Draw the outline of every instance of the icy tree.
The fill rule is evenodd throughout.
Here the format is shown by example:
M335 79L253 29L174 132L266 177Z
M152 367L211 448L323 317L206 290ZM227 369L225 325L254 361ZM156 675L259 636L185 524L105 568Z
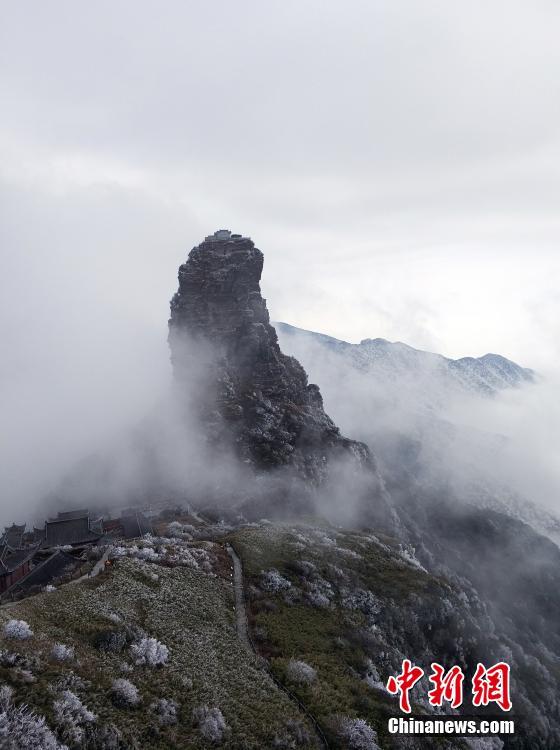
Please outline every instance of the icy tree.
M67 750L66 745L61 744L46 724L44 717L39 716L24 706L15 707L11 701L12 689L5 685L0 688L0 747L4 750Z
M156 715L158 723L163 726L168 726L176 724L178 720L177 714L178 712L179 706L175 701L166 699L159 699L151 704L150 709Z
M53 703L54 719L61 737L66 741L73 745L80 745L84 737L85 729L86 725L96 720L96 716L86 708L76 694L69 690L64 690L60 698Z
M29 624L23 620L11 619L5 623L3 630L3 634L5 638L10 638L16 640L25 640L30 638L33 636L33 632L30 628Z
M224 717L221 711L216 707L210 708L205 705L197 707L193 711L193 721L205 739L214 744L220 744L223 740L228 728Z
M287 665L286 672L289 679L300 684L311 684L316 679L317 675L316 670L304 661L291 659Z
M290 588L291 582L280 574L278 570L272 569L261 574L261 585L262 589L271 593L277 593Z
M167 662L169 651L167 647L154 638L144 637L139 642L132 644L131 649L132 656L136 665L144 665L152 667L163 665Z
M61 643L55 643L51 651L51 658L59 662L63 662L71 660L74 658L74 648Z
M121 708L129 708L137 706L140 702L140 697L139 692L135 685L125 678L119 678L113 681L111 689L111 697L115 705Z
M381 750L377 740L377 734L373 728L363 719L353 719L344 717L339 720L338 732L339 736L348 744L344 745L351 750Z

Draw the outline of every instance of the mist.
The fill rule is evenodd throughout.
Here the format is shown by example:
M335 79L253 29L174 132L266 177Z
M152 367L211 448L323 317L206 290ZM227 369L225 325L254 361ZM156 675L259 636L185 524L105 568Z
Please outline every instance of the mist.
M507 511L558 539L558 522L547 521L546 512L557 516L560 509L560 471L557 458L560 447L560 375L553 371L537 373L534 382L488 395L467 391L442 376L435 363L428 358L408 369L368 372L352 359L328 348L318 340L304 333L287 335L280 332L279 338L284 351L297 357L305 365L311 381L320 383L326 410L346 435L366 442L380 461L382 475L396 482L411 473L420 486L447 490L450 500ZM535 504L545 514L543 519L535 508Z
M458 8L435 2L353 2L348 5L288 2L270 9L252 0L206 8L191 2L170 2L164 11L151 1L46 6L31 0L5 9L0 36L0 90L7 105L0 129L0 394L2 414L0 488L5 523L25 514L42 516L41 503L84 458L106 451L118 457L114 496L137 484L126 437L166 401L171 379L166 323L178 265L205 235L223 226L253 237L266 256L262 288L273 318L352 341L378 336L456 357L494 351L545 374L559 362L560 270L557 204L560 112L557 88L559 8L552 3L485 2L483 25L478 4ZM475 429L510 434L502 475L514 474L519 487L552 508L557 478L551 456L557 442L554 376L521 404L474 404ZM335 374L304 362L323 390L328 410L350 436L370 438L378 452L393 422L407 429L415 402L390 391L361 399L348 388L334 390ZM447 402L447 419L469 422L470 409Z

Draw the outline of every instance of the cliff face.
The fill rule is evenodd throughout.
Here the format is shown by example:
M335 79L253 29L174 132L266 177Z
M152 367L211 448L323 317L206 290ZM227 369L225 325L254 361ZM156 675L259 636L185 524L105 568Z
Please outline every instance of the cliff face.
M172 299L169 337L175 378L179 388L192 381L192 370L197 368L196 406L212 439L218 440L229 434L241 459L258 469L290 466L304 479L318 486L328 476L330 464L338 459L348 459L374 473L373 460L367 445L343 437L337 427L324 411L322 398L318 386L308 383L306 372L296 359L282 353L259 286L263 265L263 255L250 239L221 229L192 250L187 261L179 268L179 289ZM192 358L204 359L204 367L197 367Z

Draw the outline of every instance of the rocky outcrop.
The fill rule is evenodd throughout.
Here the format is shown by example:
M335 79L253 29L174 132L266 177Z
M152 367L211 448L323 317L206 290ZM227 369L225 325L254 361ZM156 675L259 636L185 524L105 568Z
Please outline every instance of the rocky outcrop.
M291 467L299 477L319 487L332 472L332 467L339 462L349 462L366 470L373 484L381 488L371 453L365 444L345 438L326 413L318 386L308 383L306 372L297 360L282 353L259 286L263 265L263 255L249 238L220 230L192 250L187 261L179 268L179 288L172 300L169 339L175 378L179 388L187 388L212 441L223 440L225 434L243 461L258 470Z

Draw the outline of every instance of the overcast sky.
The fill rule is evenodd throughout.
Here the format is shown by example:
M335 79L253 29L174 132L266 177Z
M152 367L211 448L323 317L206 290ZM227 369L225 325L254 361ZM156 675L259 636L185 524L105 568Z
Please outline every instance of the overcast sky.
M211 2L124 0L3 2L0 27L0 137L1 243L0 309L3 355L0 364L4 408L19 416L24 443L37 433L37 421L82 417L88 435L108 421L99 404L111 402L111 413L134 415L167 371L166 323L178 265L203 237L221 226L251 236L266 255L263 288L273 318L354 341L381 336L455 357L497 352L542 370L555 367L560 355L560 213L560 6L556 0L440 0L345 0L215 0ZM15 441L13 452L24 466L27 459Z

